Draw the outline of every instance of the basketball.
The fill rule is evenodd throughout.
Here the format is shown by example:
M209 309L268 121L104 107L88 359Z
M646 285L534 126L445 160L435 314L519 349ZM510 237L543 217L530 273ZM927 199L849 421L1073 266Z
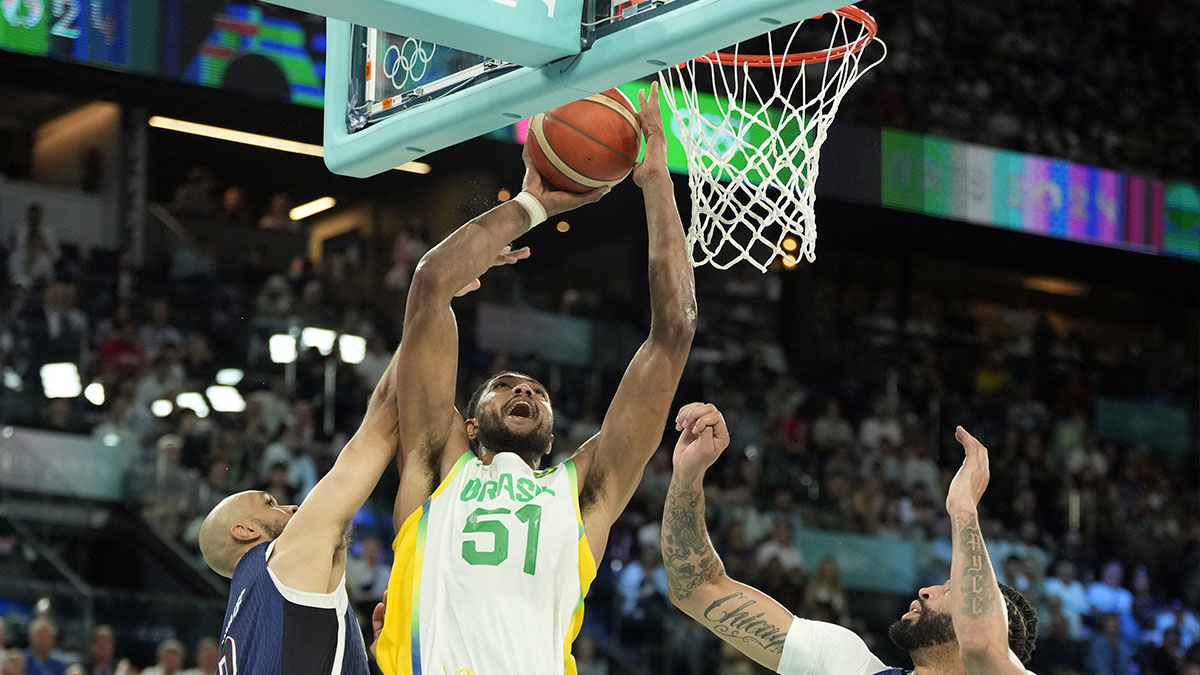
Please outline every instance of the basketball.
M631 101L620 91L615 88L537 115L532 118L526 144L530 147L534 166L545 180L558 189L579 193L619 183L633 168L640 150L640 126Z

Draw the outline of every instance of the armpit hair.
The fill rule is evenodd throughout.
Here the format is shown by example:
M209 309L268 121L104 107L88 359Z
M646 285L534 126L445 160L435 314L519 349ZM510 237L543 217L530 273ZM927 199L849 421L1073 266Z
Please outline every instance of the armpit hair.
M579 502L581 512L585 514L589 512L590 508L598 501L604 490L607 479L606 475L593 464L591 469L588 474L580 491Z

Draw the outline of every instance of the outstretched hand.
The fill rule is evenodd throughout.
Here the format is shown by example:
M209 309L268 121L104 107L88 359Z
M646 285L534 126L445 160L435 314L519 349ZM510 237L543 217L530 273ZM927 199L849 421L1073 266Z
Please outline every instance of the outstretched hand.
M528 246L519 249L513 250L511 246L505 246L492 264L492 267L514 264L519 261L528 258L531 253ZM468 284L462 289L455 294L455 297L461 297L480 288L482 284L478 278Z
M730 440L726 424L722 414L714 405L703 403L691 403L681 408L676 419L676 428L681 434L674 449L673 460L675 471L682 479L690 481L699 478L716 460L729 444Z
M526 167L522 190L531 194L539 201L550 217L569 211L584 205L598 201L610 191L612 187L607 187L596 189L583 193L576 193L555 189L547 184L532 164L532 158L530 146L526 142L522 156Z
M976 507L988 485L990 474L987 448L959 425L956 429L955 437L964 448L965 454L963 463L954 477L949 487L946 502L948 512L963 506Z
M638 92L639 110L636 114L645 138L645 153L642 161L634 165L633 178L638 187L644 187L652 177L669 175L667 164L667 144L659 102L659 83L655 82L651 85L649 97L643 89Z

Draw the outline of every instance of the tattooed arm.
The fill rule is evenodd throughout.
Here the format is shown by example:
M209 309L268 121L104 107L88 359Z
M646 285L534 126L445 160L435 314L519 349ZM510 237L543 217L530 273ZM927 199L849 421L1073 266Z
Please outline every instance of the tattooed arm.
M712 405L693 403L680 410L675 427L682 432L674 451L674 470L665 505L662 526L662 553L673 603L717 635L757 662L773 670L778 667L793 616L790 611L760 591L727 577L722 563L710 541L704 519L703 475L729 443L728 432L720 412Z
M987 448L959 426L955 436L964 447L965 458L948 491L946 506L952 522L952 566L948 592L952 617L961 657L969 675L1024 674L1025 670L1016 655L1009 650L1007 612L982 535L977 514L977 504L987 486L989 475Z

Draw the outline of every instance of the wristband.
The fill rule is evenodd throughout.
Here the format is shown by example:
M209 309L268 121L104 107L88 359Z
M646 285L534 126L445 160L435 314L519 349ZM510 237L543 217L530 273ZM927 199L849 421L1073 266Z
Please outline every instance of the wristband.
M548 216L546 209L536 197L527 191L523 191L516 195L512 200L522 207L529 215L531 222L531 227L536 226L546 220Z

